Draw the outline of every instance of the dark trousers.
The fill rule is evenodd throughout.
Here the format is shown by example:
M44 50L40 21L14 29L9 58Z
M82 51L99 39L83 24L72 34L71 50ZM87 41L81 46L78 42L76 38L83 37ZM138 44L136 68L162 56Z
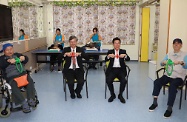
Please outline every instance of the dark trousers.
M160 78L155 80L154 83L154 87L152 95L154 96L158 96L163 85L167 85L165 84L170 83L169 90L168 100L167 105L172 107L174 103L176 96L178 86L181 86L183 84L183 80L180 78L175 78L175 79L168 77L165 75L164 75Z
M106 75L106 82L110 91L111 95L112 95L116 94L114 93L114 89L113 82L115 78L118 78L120 82L120 86L119 93L120 94L122 95L124 90L125 90L125 88L127 81L125 78L126 77L124 73L121 69L122 68L114 68L107 74Z
M12 93L13 99L16 105L21 104L25 99L22 93L21 92L20 88L17 86L17 82L13 80L9 82L11 86L12 90ZM27 100L32 99L36 98L35 97L35 91L33 79L29 76L31 75L27 75L27 79L29 83L27 86L25 86L26 91L27 95Z
M53 64L57 61L58 62L58 66L61 66L62 62L63 55L60 54L56 55L55 54L50 56L50 61L51 61L50 65L55 65Z
M74 70L72 69L70 69L64 72L65 77L67 80L68 85L70 93L70 94L74 94L76 91L76 93L80 93L84 84L84 71L79 68ZM76 78L77 82L77 86L75 90L74 89L74 82Z

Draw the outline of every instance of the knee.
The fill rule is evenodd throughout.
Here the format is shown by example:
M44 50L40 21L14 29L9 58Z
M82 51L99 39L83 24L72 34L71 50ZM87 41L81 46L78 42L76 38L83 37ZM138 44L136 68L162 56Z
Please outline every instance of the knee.
M29 83L30 84L34 84L34 82L32 78L31 78L29 74L27 77L27 79Z
M171 82L169 88L170 92L172 90L177 90L177 86L175 84Z
M79 84L83 84L84 83L84 79L82 79L82 80L77 83Z
M155 87L156 86L160 84L159 81L160 83L159 79L156 79L154 82Z
M112 84L113 82L113 80L109 78L106 78L106 83L108 84Z
M70 85L74 85L74 80L67 80L66 78L66 80L69 86Z
M12 81L10 85L13 91L15 88L18 88L17 82L16 81Z
M125 79L121 80L120 81L121 84L126 84L127 82L127 80Z

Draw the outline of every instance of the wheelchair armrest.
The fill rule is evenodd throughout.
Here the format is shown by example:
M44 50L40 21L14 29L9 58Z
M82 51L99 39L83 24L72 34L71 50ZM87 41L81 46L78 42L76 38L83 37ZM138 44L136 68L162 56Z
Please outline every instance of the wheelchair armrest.
M31 73L31 70L26 70L27 74Z

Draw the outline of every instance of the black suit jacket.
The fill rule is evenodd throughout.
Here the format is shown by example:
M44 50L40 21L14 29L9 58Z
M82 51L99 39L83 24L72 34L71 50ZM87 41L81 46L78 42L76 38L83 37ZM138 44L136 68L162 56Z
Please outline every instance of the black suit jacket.
M79 66L82 71L85 71L83 69L82 58L85 58L87 61L88 57L85 53L83 49L80 47L76 47L76 51L77 53L81 53L81 56L76 57L78 66ZM66 56L66 57L62 57L64 58L64 62L65 60L66 62L64 66L63 72L67 71L67 69L68 71L71 64L71 60L72 61L71 57ZM64 56L65 53L70 52L71 52L71 47L68 47L64 48L64 49L62 53L63 56Z
M119 52L119 56L121 54L125 54L128 56L125 58L119 58L119 60L122 72L124 72L124 76L125 75L127 74L126 70L126 66L125 61L130 61L130 57L127 55L126 50L120 49ZM107 56L110 54L115 54L115 50L113 49L111 50L109 50L105 59L105 61L110 61L110 62L106 71L106 75L107 73L108 75L109 71L110 73L113 67L114 62L114 58L109 58L109 60Z

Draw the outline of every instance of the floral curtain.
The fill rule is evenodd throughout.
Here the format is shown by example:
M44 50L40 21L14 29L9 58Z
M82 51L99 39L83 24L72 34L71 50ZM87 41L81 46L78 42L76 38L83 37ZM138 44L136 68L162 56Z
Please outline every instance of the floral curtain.
M103 40L103 44L111 44L113 37L117 37L121 38L122 42L122 44L127 44L131 45L135 44L135 19L136 7L134 6L127 6L123 5L125 6L92 6L87 8L79 6L75 7L67 7L55 6L53 7L54 17L54 33L56 29L56 28L60 28L62 32L65 36L65 40L67 41L70 35L75 35L77 36L79 40L79 44L83 44L88 40L90 35L93 33L92 30L94 27L98 27L99 31L99 34L102 36Z
M160 6L156 6L155 17L155 25L154 38L154 42L157 43L158 43L159 30L159 26L160 12Z
M37 20L37 7L32 6L30 7L13 7L12 9L12 13L13 29L14 37L19 37L20 33L19 32L20 29L22 29L26 32L24 33L30 37L28 38L36 38L38 37Z

